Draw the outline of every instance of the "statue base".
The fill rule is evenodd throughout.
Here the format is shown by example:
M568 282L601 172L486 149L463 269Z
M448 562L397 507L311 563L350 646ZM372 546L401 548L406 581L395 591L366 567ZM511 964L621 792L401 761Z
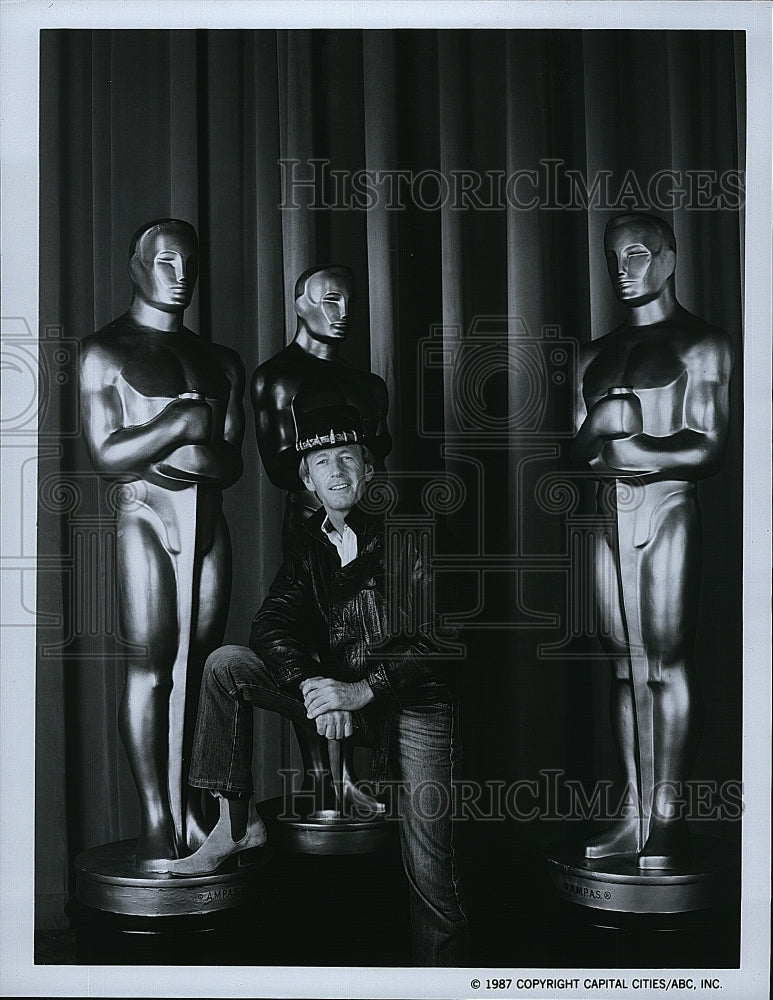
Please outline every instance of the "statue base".
M581 847L569 844L555 847L546 859L553 887L563 901L613 914L679 914L711 909L726 904L732 897L735 869L734 853L730 844L716 838L693 836L691 840L693 851L692 861L677 869L661 870L643 870L638 868L636 854L586 860Z
M262 866L261 847L230 858L215 874L184 878L141 871L134 862L135 839L105 844L79 854L75 859L76 879L76 898L85 906L111 913L142 917L168 917L197 916L239 906L246 901Z
M76 856L76 893L66 907L75 931L76 963L96 965L200 965L249 964L261 936L253 931L260 912L255 903L267 853L263 847L232 857L215 874L186 878L140 871L134 863L134 839L105 844Z
M345 816L335 810L322 810L312 815L300 818L292 810L292 800L288 800L283 811L269 816L264 814L268 832L268 842L279 850L289 852L322 855L348 855L378 853L388 845L394 835L393 824L387 822L383 814L367 819Z

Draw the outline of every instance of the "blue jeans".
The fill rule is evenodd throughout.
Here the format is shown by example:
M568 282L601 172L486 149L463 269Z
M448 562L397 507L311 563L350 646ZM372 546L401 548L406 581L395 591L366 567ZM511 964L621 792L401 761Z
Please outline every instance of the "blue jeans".
M402 859L409 886L413 963L418 966L460 967L468 964L468 923L461 891L452 817L454 790L453 782L459 753L457 705L451 703L402 708L393 719L389 736L389 769L398 791Z
M468 925L459 880L452 815L454 775L459 753L457 708L453 703L439 703L398 709L388 725L388 760L400 820L401 853L409 888L414 965L458 967L468 964ZM190 785L224 793L247 794L252 790L252 705L275 711L295 721L309 726L300 692L297 697L280 689L261 660L248 647L226 646L212 652L205 665L189 777ZM355 720L355 735L366 736L361 721Z

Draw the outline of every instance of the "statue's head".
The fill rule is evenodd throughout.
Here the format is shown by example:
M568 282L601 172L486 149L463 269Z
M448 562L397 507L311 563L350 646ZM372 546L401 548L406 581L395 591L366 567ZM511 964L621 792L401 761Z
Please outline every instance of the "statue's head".
M647 213L629 213L611 218L605 230L604 245L610 279L619 300L630 306L642 305L660 297L669 286L673 289L673 278L676 261L676 243L673 231L666 221Z
M160 219L148 223L137 230L130 243L128 268L134 289L134 296L158 310L175 313L184 311L190 302L198 275L198 241L195 229L189 223L174 219Z
M329 343L345 340L348 332L348 319L349 301L354 291L353 275L349 268L338 265L326 265L312 268L302 273L295 284L295 307L298 318L298 328L304 330L314 339Z

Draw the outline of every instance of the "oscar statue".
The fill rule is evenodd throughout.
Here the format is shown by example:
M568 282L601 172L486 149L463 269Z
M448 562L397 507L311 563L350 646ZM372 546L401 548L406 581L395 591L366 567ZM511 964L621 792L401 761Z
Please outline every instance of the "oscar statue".
M634 213L613 217L605 230L605 251L609 276L618 299L630 310L624 324L584 346L580 357L573 460L577 468L591 471L598 480L598 525L593 572L602 646L612 666L611 693L612 730L626 785L637 805L611 827L582 846L587 872L633 872L625 888L632 898L622 903L622 882L609 889L610 908L636 909L656 882L663 885L643 908L656 908L671 875L701 877L707 873L683 815L685 782L689 776L701 730L701 711L694 651L702 544L696 483L718 471L725 450L729 417L729 384L734 363L729 335L682 308L675 296L676 239L669 225L653 215ZM691 906L684 891L672 908Z
M160 219L142 226L130 242L128 268L134 292L128 311L83 341L80 377L80 402L85 440L95 471L106 480L123 483L117 519L116 577L121 635L129 648L118 725L139 797L140 824L129 867L116 861L112 900L94 899L95 884L105 885L105 872L96 873L84 862L79 866L79 894L104 909L126 912L166 912L162 904L126 902L119 887L134 880L159 888L151 873L165 872L168 861L185 856L202 844L209 830L200 795L189 788L186 781L202 671L207 655L222 642L231 588L231 542L222 507L222 492L242 474L244 370L239 355L192 332L184 325L183 314L191 300L198 273L198 239L192 225L175 219Z

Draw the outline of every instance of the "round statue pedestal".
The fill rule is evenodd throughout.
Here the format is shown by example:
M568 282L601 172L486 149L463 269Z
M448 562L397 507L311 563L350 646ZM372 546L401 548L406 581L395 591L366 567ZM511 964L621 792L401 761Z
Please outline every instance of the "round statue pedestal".
M242 952L245 927L254 925L253 914L245 920L247 905L255 899L257 885L265 857L265 848L259 848L232 858L214 874L189 878L140 871L134 864L134 839L106 844L81 853L76 859L76 893L67 908L76 930L76 961L89 964L214 964L225 961L233 965L248 959Z
M322 855L346 855L378 853L385 849L394 836L393 825L387 822L383 814L367 819L344 816L333 810L322 810L310 816L300 818L292 812L291 803L289 799L283 811L266 818L269 841L277 849L289 852Z
M723 841L711 837L692 836L693 856L691 862L677 869L644 871L638 868L636 855L620 855L597 859L586 859L580 847L573 845L558 847L551 851L548 858L548 866L553 887L563 901L613 914L679 914L718 907L728 902L732 894L734 863L732 848Z
M693 863L677 871L639 871L635 855L586 860L580 846L558 845L548 852L547 867L554 891L545 902L548 921L561 962L579 968L734 968L740 960L739 870L733 848L722 840L693 836Z

